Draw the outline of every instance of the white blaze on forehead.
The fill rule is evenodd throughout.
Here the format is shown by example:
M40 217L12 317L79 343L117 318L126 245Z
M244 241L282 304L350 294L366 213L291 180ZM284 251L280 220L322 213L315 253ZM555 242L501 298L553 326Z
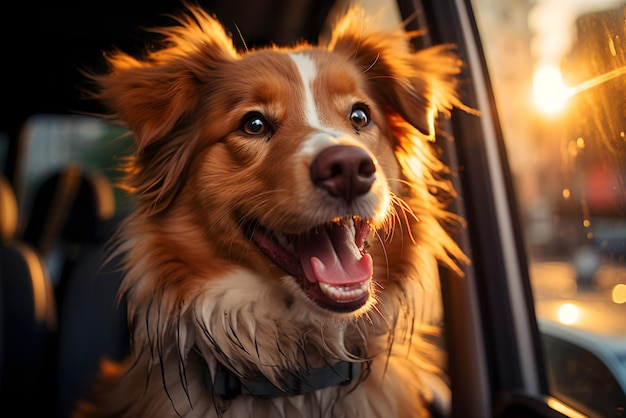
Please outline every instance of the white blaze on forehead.
M337 142L337 138L344 136L341 132L332 129L323 125L320 119L315 99L312 92L312 85L317 76L317 71L316 62L309 56L304 53L292 53L288 55L296 65L304 87L304 110L307 123L318 131L311 135L303 142L301 150L302 154L312 155L316 153L321 149Z
M322 127L317 110L311 87L317 75L317 70L315 61L303 53L293 53L288 55L294 62L297 68L303 83L304 89L304 110L307 121L311 127L320 128Z

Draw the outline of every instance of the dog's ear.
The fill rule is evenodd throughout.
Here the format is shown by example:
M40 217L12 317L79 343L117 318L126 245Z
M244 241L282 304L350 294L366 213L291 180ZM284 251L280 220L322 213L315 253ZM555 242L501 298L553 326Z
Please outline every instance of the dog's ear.
M151 30L163 38L158 44L163 48L149 51L139 59L119 50L106 57L111 70L104 74L88 75L96 86L93 96L103 104L109 113L106 117L123 123L134 135L137 152L122 169L127 173L123 186L133 191L154 213L167 208L180 189L186 168L185 162L194 151L194 145L184 133L186 121L198 118L197 113L201 108L202 94L206 94L207 86L224 65L238 58L230 36L219 22L197 6L189 6L186 13L173 17L178 25Z
M453 46L447 45L433 47L418 51L412 49L409 40L417 34L407 33L401 26L394 30L384 29L376 30L376 23L370 21L361 9L353 8L345 13L333 27L330 40L326 42L327 49L342 53L357 63L365 75L372 94L382 104L390 108L405 120L427 136L434 135L434 121L438 112L448 113L451 108L456 106L464 108L457 96L457 77L461 70L461 61L453 51Z
M210 70L226 60L232 60L238 57L230 36L216 19L198 7L190 7L185 14L173 17L179 25L151 30L163 37L163 49L148 52L140 59L120 51L112 52L107 58L110 70L106 75L96 75L91 77L97 86L97 91L94 95L113 113L113 117L124 122L134 135L139 152L155 142L167 136L181 119L197 108L200 98L199 86Z

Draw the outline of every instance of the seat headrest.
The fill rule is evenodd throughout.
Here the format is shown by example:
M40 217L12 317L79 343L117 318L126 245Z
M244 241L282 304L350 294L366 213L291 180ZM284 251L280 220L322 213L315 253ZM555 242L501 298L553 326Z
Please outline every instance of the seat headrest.
M74 242L83 242L95 239L98 232L97 226L102 222L111 218L116 210L112 185L102 174L94 171L87 171L77 165L72 164L50 175L38 188L33 199L33 207L30 213L23 239L32 244L45 254L57 238Z

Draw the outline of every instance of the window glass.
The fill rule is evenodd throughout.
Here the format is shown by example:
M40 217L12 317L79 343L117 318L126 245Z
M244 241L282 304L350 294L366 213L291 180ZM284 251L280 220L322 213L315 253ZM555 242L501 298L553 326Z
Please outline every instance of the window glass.
M474 5L513 175L527 250L536 311L543 340L551 394L567 403L580 402L580 408L610 417L625 415L626 371L619 359L626 351L626 7L625 1L493 0L474 0ZM600 411L597 396L583 396L591 383L596 391L607 387Z
M37 115L27 121L22 138L24 145L21 163L20 183L18 193L21 210L25 213L29 213L33 195L41 184L50 176L70 164L75 164L85 170L101 173L113 184L119 180L120 173L117 168L119 164L118 156L125 155L132 144L132 137L125 135L125 129L97 118L69 115ZM127 205L127 200L121 190L114 188L116 206L119 210Z

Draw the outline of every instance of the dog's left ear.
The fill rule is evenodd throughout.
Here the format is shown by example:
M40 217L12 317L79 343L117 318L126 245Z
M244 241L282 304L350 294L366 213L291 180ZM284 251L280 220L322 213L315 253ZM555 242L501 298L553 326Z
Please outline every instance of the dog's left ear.
M395 30L375 30L375 24L369 21L362 10L353 7L333 27L331 39L325 44L329 50L342 53L356 62L363 72L371 89L370 93L381 103L394 111L410 124L429 137L434 135L434 120L439 112L447 113L455 106L465 108L458 99L457 88L457 77L461 70L462 62L453 51L453 46L447 45L432 47L417 52L412 49L409 41L412 36L401 27Z

